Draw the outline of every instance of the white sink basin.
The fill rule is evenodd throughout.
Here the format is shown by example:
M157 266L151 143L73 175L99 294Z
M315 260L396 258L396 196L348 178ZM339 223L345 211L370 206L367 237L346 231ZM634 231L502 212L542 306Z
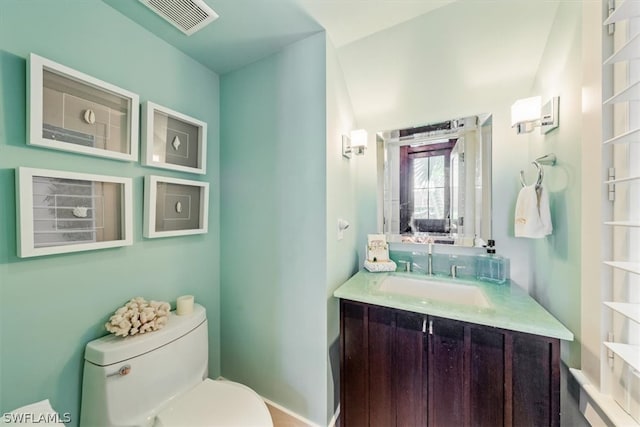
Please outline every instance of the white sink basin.
M386 293L409 296L448 303L486 308L491 307L482 290L476 287L453 282L449 283L447 282L431 280L427 278L412 278L400 276L390 275L382 280L379 290Z

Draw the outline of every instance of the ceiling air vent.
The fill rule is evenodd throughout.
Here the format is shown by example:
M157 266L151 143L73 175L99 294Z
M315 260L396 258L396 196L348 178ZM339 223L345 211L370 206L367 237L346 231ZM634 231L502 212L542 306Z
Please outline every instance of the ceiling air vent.
M190 35L201 29L218 18L218 14L201 0L138 0L187 35Z

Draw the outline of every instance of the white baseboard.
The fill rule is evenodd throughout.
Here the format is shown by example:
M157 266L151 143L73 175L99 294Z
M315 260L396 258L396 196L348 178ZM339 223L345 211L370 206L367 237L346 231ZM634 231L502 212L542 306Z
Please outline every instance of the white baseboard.
M338 407L337 407L335 412L329 423L328 427L335 427L337 420L340 414L340 406L338 403Z

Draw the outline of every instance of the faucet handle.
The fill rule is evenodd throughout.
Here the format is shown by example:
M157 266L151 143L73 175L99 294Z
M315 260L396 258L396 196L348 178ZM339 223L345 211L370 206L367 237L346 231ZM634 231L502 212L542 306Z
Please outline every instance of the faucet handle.
M452 278L456 278L457 277L458 269L465 269L466 267L462 265L451 264L451 276Z
M407 272L411 272L411 262L409 261L401 260L397 262L401 265L400 271Z

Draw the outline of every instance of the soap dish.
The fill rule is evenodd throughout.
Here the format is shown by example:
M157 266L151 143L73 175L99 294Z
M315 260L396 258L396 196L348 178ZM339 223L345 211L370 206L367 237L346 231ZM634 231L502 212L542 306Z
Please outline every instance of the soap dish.
M376 262L365 260L364 263L364 268L371 272L391 272L396 271L397 266L395 262L390 260L388 261L382 261Z

